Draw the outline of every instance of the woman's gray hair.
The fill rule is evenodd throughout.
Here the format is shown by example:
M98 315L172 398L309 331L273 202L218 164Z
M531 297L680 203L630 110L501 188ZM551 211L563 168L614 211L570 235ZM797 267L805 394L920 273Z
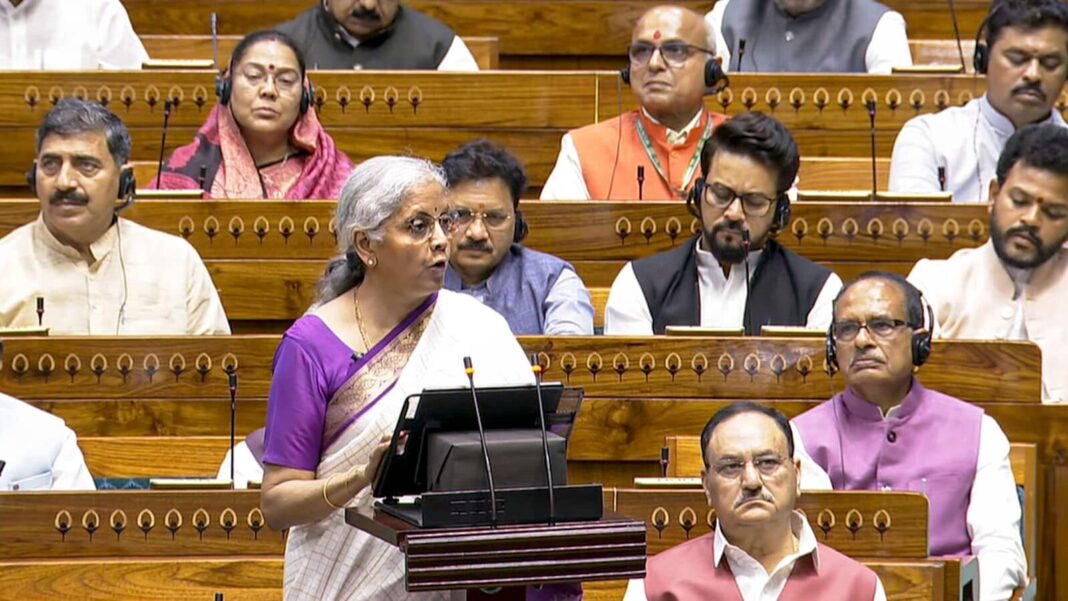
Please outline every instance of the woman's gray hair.
M341 190L335 216L339 255L330 262L318 285L317 305L326 303L361 283L366 271L365 266L355 251L354 236L356 232L363 232L372 240L379 241L383 239L382 225L397 212L414 189L433 183L446 189L446 178L440 167L424 159L400 156L381 156L366 160L354 169Z

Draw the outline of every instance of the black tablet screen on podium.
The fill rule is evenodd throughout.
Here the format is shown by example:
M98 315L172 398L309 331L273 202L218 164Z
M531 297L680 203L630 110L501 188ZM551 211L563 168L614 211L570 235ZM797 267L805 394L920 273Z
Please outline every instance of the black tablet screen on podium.
M428 435L438 432L478 430L470 388L429 389L405 399L390 446L375 477L373 492L375 497L396 497L421 494L427 491L426 470ZM534 385L522 386L476 388L484 430L539 428L537 393ZM544 383L541 388L547 428L557 430L551 424L561 424L555 415L565 386L558 383ZM399 444L404 432L408 433L403 446Z

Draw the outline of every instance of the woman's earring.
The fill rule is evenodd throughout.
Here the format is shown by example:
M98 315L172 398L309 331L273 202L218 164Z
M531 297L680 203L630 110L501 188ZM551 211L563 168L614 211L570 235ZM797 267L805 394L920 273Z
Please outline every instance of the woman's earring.
M368 265L372 267L374 267L376 263L376 259L372 258L371 257L368 261Z

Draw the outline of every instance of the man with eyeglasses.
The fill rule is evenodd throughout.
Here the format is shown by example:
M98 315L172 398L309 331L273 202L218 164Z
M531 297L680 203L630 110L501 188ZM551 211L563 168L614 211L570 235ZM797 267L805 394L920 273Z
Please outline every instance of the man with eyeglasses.
M747 601L838 600L863 601L885 601L886 597L881 581L871 569L817 541L807 519L794 508L801 491L801 463L795 454L794 437L786 417L776 410L750 402L737 402L718 411L705 426L701 436L704 466L702 481L708 500L716 515L715 531L676 546L647 559L645 580L631 580L623 601L703 601L713 599L743 599Z
M774 237L789 224L789 200L786 193L795 179L799 166L799 151L791 134L777 119L758 113L746 113L724 123L714 132L701 154L702 179L697 181L687 201L690 212L701 221L701 231L678 248L626 264L612 284L605 315L605 333L629 335L663 334L667 326L696 326L726 329L743 328L748 335L760 335L763 325L810 327L824 329L830 324L831 301L841 287L841 279L831 271L781 246Z
M590 294L572 266L559 258L523 247L520 243L528 235L528 228L518 207L521 196L526 188L527 178L517 159L505 149L486 140L476 140L460 147L444 158L442 165L449 187L449 199L455 220L451 236L450 263L445 275L444 288L471 295L504 316L515 335L592 335L594 314Z
M705 110L703 98L706 94L726 84L716 54L715 38L699 14L689 9L672 6L658 6L647 11L636 24L628 51L630 63L623 76L637 98L640 108L611 119L569 132L562 138L560 157L542 189L541 200L662 200L683 199L697 176L696 170L701 151L714 129L728 117Z
M1026 563L1020 533L1021 510L1009 461L1009 442L996 421L976 406L923 387L914 374L931 352L931 316L919 291L898 274L877 271L864 273L844 288L834 304L833 326L828 330L827 364L840 371L846 390L794 419L797 445L825 472L835 490L915 491L925 495L929 502L929 555L978 556L980 601L1007 600L1026 577Z
M705 18L717 35L717 41L726 70L737 72L757 72L770 73L801 72L890 74L893 67L912 66L905 21L901 14L874 0L719 0Z
M978 248L957 250L948 260L919 260L908 279L923 291L934 308L938 335L949 338L1032 340L1042 349L1043 402L1068 403L1068 321L1063 316L1063 303L1068 297L1068 251L1063 247L1068 240L1068 129L1058 125L1044 124L1025 127L1009 138L989 188L989 240Z

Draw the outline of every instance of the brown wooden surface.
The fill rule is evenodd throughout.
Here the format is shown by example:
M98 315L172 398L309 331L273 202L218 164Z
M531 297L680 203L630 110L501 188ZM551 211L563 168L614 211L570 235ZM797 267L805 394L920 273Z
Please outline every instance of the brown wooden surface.
M230 557L210 559L132 559L93 561L50 560L0 564L0 588L5 599L47 599L51 601L203 601L212 599L215 592L223 592L227 601L282 601L283 558Z
M142 35L140 38L151 59L186 60L215 60L213 53L213 40L211 35ZM489 70L498 69L500 64L499 49L499 40L495 37L464 37L463 41L473 56L480 70ZM218 67L222 68L226 66L234 48L240 40L242 36L232 35L217 36ZM307 65L311 70L315 65Z
M266 527L259 505L259 491L97 491L73 493L45 493L25 492L0 494L0 515L6 516L0 523L0 560L62 559L148 556L157 557L216 557L230 555L280 556L284 546L283 535ZM224 527L233 524L228 536Z
M161 477L199 477L214 478L217 474L222 461L229 449L228 429L226 436L206 437L184 436L130 437L79 437L78 443L83 453L89 471L95 477L128 478ZM236 441L241 442L245 436L237 436Z
M633 95L619 84L618 74L612 71L452 73L420 72L322 72L314 73L319 116L340 149L356 161L380 154L408 152L436 159L475 136L487 136L512 148L525 162L533 185L542 185L558 155L560 137L566 130L613 117L636 106ZM908 118L964 103L983 92L986 81L967 76L765 75L740 74L732 77L732 88L705 102L710 109L735 114L749 109L771 113L791 128L805 157L870 157L869 119L863 101L876 98L877 153L888 158L897 132ZM164 98L177 99L168 134L168 151L189 142L214 102L213 71L191 71L0 73L0 131L9 142L0 153L0 186L19 186L33 150L33 132L53 100L70 95L105 100L131 128L134 160L157 160ZM1068 97L1062 96L1057 108L1064 110Z
M641 0L515 0L508 2L497 0L452 0L448 2L429 0L409 0L408 5L442 20L461 35L492 35L501 37L503 53L511 54L548 55L610 55L623 56L635 21L652 3ZM310 6L306 0L281 0L265 4L252 0L190 0L179 5L158 0L124 0L135 30L140 34L209 34L210 13L217 12L219 32L225 34L244 34L259 29L270 28L295 16ZM946 4L935 0L889 0L887 4L904 15L911 38L949 39L953 37L952 24ZM957 0L956 5L962 38L972 39L990 5L982 0ZM711 9L714 3L710 0L680 2L702 13Z
M909 44L914 65L941 65L960 66L960 53L955 39L910 39ZM961 50L963 51L965 72L970 74L974 73L973 58L975 44L974 37L970 35L965 39L961 40Z

